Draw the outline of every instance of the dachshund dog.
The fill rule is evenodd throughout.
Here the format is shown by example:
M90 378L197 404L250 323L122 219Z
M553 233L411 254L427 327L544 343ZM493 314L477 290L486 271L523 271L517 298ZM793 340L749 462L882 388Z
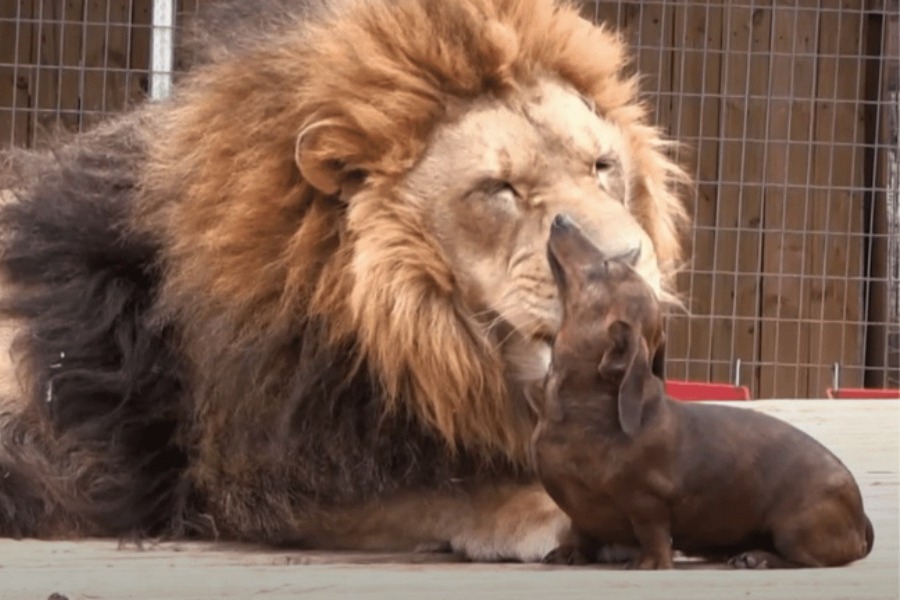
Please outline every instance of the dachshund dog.
M572 221L561 215L553 221L547 252L563 305L563 323L554 341L552 364L543 390L532 450L539 475L549 494L573 520L573 535L548 556L547 561L572 564L592 561L601 542L639 547L630 566L642 569L672 568L674 550L712 560L726 560L736 568L780 568L840 566L868 555L873 545L873 527L864 512L860 491L850 471L820 443L787 423L751 410L673 401L665 396L662 374L664 357L664 314L654 293L633 268L640 250L618 258L605 258Z

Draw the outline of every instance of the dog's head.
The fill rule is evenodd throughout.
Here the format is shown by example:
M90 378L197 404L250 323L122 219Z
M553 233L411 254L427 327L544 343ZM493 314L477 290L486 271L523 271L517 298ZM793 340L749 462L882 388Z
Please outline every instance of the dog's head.
M561 297L564 313L563 322L554 342L553 363L547 385L548 405L558 400L558 387L568 375L584 382L587 375L599 385L616 387L620 427L631 436L640 426L644 402L650 396L662 392L657 378L663 378L665 354L664 319L660 303L652 288L634 268L640 256L640 246L618 257L606 257L566 215L560 215L553 222L548 243L548 260Z

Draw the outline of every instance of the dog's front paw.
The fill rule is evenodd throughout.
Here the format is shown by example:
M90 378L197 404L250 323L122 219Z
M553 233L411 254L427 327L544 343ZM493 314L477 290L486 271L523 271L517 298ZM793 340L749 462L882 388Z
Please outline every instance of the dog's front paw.
M543 564L566 565L584 565L594 562L593 557L582 548L575 544L564 544L559 546L544 556L542 560Z
M640 555L640 548L633 546L628 546L621 544L604 544L599 547L596 552L596 561L605 564L617 564L630 563L636 561Z
M767 561L764 556L759 556L759 552L745 552L735 556L728 560L728 565L737 569L764 569L768 567Z
M656 555L644 553L628 563L626 568L638 570L649 570L672 569L674 565L671 554Z
M776 554L762 550L751 550L739 554L729 559L727 564L732 567L738 569L773 569L790 568L800 566L796 563L793 563Z

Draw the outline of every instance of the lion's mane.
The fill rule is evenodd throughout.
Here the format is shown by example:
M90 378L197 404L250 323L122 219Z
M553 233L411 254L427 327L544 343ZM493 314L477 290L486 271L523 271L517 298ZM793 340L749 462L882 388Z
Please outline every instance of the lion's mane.
M438 485L453 473L525 472L530 416L509 399L501 357L454 300L455 277L428 236L422 216L394 201L396 182L418 161L434 127L479 96L507 94L543 75L554 74L594 101L600 114L622 127L635 158L636 216L652 238L664 274L670 274L680 258L677 232L685 214L671 187L678 170L663 154L664 145L637 96L636 78L626 75L624 47L613 32L588 25L572 7L547 0L371 1L299 4L280 0L234 24L220 10L208 23L196 64L171 99L119 118L48 156L11 161L31 165L6 182L17 198L0 208L7 315L21 323L15 350L29 402L5 421L0 462L12 483L0 488L0 528L26 534L44 534L40 522L55 523L51 532L117 533L165 529L212 514L219 533L244 538L280 539L301 510L355 501L403 487ZM365 191L350 194L365 177Z

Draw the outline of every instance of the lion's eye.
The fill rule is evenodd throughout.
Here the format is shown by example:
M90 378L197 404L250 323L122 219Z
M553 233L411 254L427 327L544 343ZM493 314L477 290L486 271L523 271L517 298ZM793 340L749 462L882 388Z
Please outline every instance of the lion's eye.
M481 182L478 186L483 193L490 197L495 197L513 200L519 197L518 190L508 181L496 179L489 179Z
M516 197L519 195L515 187L510 183L506 181L495 181L495 187L494 194L511 194Z
M611 184L609 179L615 171L617 164L614 159L606 157L601 157L594 162L591 169L592 175L594 177L596 184L602 188L606 188Z
M598 175L609 170L613 167L613 163L610 159L601 158L596 160L593 166L592 170L594 175Z
M474 187L470 193L471 197L479 201L475 208L488 211L486 214L509 217L518 214L519 206L522 196L512 183L503 179L485 178Z

